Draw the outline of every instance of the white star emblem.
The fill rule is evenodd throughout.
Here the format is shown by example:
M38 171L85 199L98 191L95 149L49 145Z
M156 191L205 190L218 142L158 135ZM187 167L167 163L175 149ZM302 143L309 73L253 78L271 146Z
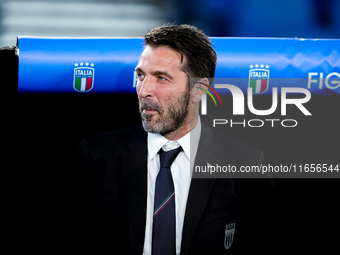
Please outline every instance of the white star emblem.
M75 63L76 68L78 65L78 63Z
M84 65L82 61L80 64L80 66L83 66Z
M93 65L95 64L91 63L91 67L95 66Z
M258 68L260 66L257 64L256 63L255 68Z
M90 64L87 62L84 64L87 66Z
M267 70L269 67L269 65L266 65Z
M255 66L251 65L250 64L250 68L253 68Z
M262 64L259 66L262 68L265 66Z

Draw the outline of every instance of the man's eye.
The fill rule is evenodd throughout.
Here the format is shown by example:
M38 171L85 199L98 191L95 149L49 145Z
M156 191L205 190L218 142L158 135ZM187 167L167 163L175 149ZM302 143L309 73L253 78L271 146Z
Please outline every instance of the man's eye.
M166 81L167 79L165 77L161 76L159 76L159 79L163 81Z
M144 74L138 73L137 76L140 80L144 79Z

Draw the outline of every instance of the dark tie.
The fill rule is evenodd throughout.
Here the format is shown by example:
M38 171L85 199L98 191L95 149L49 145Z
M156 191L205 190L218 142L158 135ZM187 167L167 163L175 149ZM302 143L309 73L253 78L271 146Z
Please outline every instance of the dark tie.
M179 147L176 149L164 152L161 148L159 152L160 156L160 170L156 178L155 193L155 197L153 221L152 253L154 255L175 255L176 251L176 239L175 210L175 194L172 176L171 174L170 167L177 156L183 147Z

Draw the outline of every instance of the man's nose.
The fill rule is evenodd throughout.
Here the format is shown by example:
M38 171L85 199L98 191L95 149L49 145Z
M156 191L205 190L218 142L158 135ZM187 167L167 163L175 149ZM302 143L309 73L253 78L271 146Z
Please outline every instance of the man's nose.
M146 76L143 81L140 82L140 88L138 93L140 97L144 98L153 96L154 94L154 84L151 78Z

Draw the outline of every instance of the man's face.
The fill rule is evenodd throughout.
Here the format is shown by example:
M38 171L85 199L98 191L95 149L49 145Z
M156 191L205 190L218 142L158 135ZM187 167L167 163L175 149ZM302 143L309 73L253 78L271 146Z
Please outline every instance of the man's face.
M181 127L188 115L190 91L187 85L187 74L182 70L183 62L181 64L181 54L178 52L168 47L161 46L154 48L147 46L141 55L136 70L138 77L137 91L142 122L145 131L164 135L176 130Z

